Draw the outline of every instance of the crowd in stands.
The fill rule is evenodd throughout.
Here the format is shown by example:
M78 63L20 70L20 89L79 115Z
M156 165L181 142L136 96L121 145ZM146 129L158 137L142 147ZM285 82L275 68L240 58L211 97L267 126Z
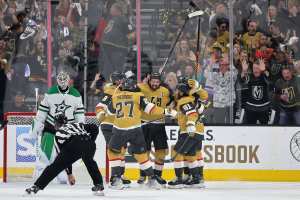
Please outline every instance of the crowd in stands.
M171 90L175 92L178 76L185 76L197 79L209 93L211 105L206 111L206 122L214 124L227 124L231 122L241 124L263 124L300 125L300 3L296 0L265 0L255 1L239 0L235 2L233 21L234 26L233 57L234 66L230 66L229 51L229 9L226 1L210 0L194 0L195 4L206 12L201 18L200 37L200 51L197 58L196 50L197 44L198 19L191 19L186 26L177 44L173 55L164 73L164 80ZM54 83L56 74L61 70L67 71L71 76L73 84L83 95L83 69L86 64L88 68L87 80L88 84L88 110L92 111L103 88L105 82L109 81L109 74L116 69L122 71L126 68L136 69L135 22L133 18L134 13L132 7L135 1L125 0L89 0L87 20L88 25L87 38L85 29L86 17L86 5L84 0L61 0L52 5L52 55L53 65L51 77ZM34 89L38 87L41 94L47 90L48 77L47 64L47 2L40 0L0 0L0 103L0 110L0 114L7 111L31 111L35 108L26 101L34 100ZM170 17L169 23L165 25L164 40L174 42L176 36L184 22L186 16L180 14L175 9L174 15ZM160 66L154 66L145 52L142 52L143 78ZM84 48L87 39L87 64L85 61ZM184 0L171 0L178 3ZM182 10L188 8L183 6Z
M300 22L300 2L291 0L287 1L280 0L268 1L236 1L234 5L233 26L234 33L233 46L233 60L234 66L230 67L229 56L229 9L226 1L213 1L195 0L196 5L205 11L205 15L201 17L201 32L200 41L201 45L200 60L196 64L196 48L195 41L197 37L197 19L191 19L177 44L174 55L167 74L167 83L176 81L171 77L182 75L197 79L209 92L212 105L206 112L207 123L215 124L234 123L258 124L300 125L300 80L299 73L300 45L299 40L300 32L299 28ZM184 15L178 16L174 11L173 23L166 25L166 38L174 41L176 36L172 28L177 27L177 34L184 21Z

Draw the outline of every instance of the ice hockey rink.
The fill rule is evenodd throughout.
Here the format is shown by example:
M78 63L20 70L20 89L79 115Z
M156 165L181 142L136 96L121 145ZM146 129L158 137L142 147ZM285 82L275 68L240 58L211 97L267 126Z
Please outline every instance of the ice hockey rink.
M92 186L85 184L80 184L73 186L52 184L47 187L44 191L40 191L38 194L29 196L24 194L24 189L30 185L30 183L0 183L0 200L21 200L28 199L51 200L55 199L64 200L106 199L121 200L170 200L168 199L177 200L202 200L216 200L220 199L225 200L229 199L234 200L279 200L300 199L300 183L265 182L206 182L206 189L179 189L175 190L167 189L156 190L152 189L142 188L135 184L130 188L118 191L105 188L105 197L92 195L90 188Z

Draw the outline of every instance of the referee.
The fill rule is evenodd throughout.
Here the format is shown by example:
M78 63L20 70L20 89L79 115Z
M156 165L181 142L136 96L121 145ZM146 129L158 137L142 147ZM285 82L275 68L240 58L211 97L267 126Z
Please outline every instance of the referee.
M55 124L56 131L55 140L55 145L59 152L56 158L53 163L46 168L41 175L36 181L33 186L25 190L27 194L37 193L39 190L43 190L60 172L64 170L70 166L79 159L82 159L87 169L89 174L93 181L94 187L91 188L95 195L102 196L104 195L103 191L104 189L102 176L100 172L96 163L93 158L96 150L96 146L95 141L99 131L98 126L94 124L73 123L67 124L67 118L62 114L56 115Z

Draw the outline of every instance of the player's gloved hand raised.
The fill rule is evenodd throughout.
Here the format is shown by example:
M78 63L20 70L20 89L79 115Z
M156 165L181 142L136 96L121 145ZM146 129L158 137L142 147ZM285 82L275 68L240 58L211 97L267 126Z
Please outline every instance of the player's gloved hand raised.
M106 113L103 111L101 111L97 113L96 116L97 120L101 123L105 118Z
M74 185L76 181L74 175L70 174L68 176L68 180L70 185Z
M196 129L195 125L187 125L187 129L186 127L187 131L187 132L190 137L194 137L196 130Z
M169 108L166 108L164 111L164 115L167 116L174 118L176 118L177 114L177 111L173 109Z

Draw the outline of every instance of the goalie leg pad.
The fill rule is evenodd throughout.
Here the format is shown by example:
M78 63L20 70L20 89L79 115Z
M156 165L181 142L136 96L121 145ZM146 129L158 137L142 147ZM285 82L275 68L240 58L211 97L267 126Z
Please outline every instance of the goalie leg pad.
M44 153L48 159L49 160L51 159L54 145L54 139L55 135L51 133L47 132L44 132L44 133L41 140L41 149L43 153L44 151Z

